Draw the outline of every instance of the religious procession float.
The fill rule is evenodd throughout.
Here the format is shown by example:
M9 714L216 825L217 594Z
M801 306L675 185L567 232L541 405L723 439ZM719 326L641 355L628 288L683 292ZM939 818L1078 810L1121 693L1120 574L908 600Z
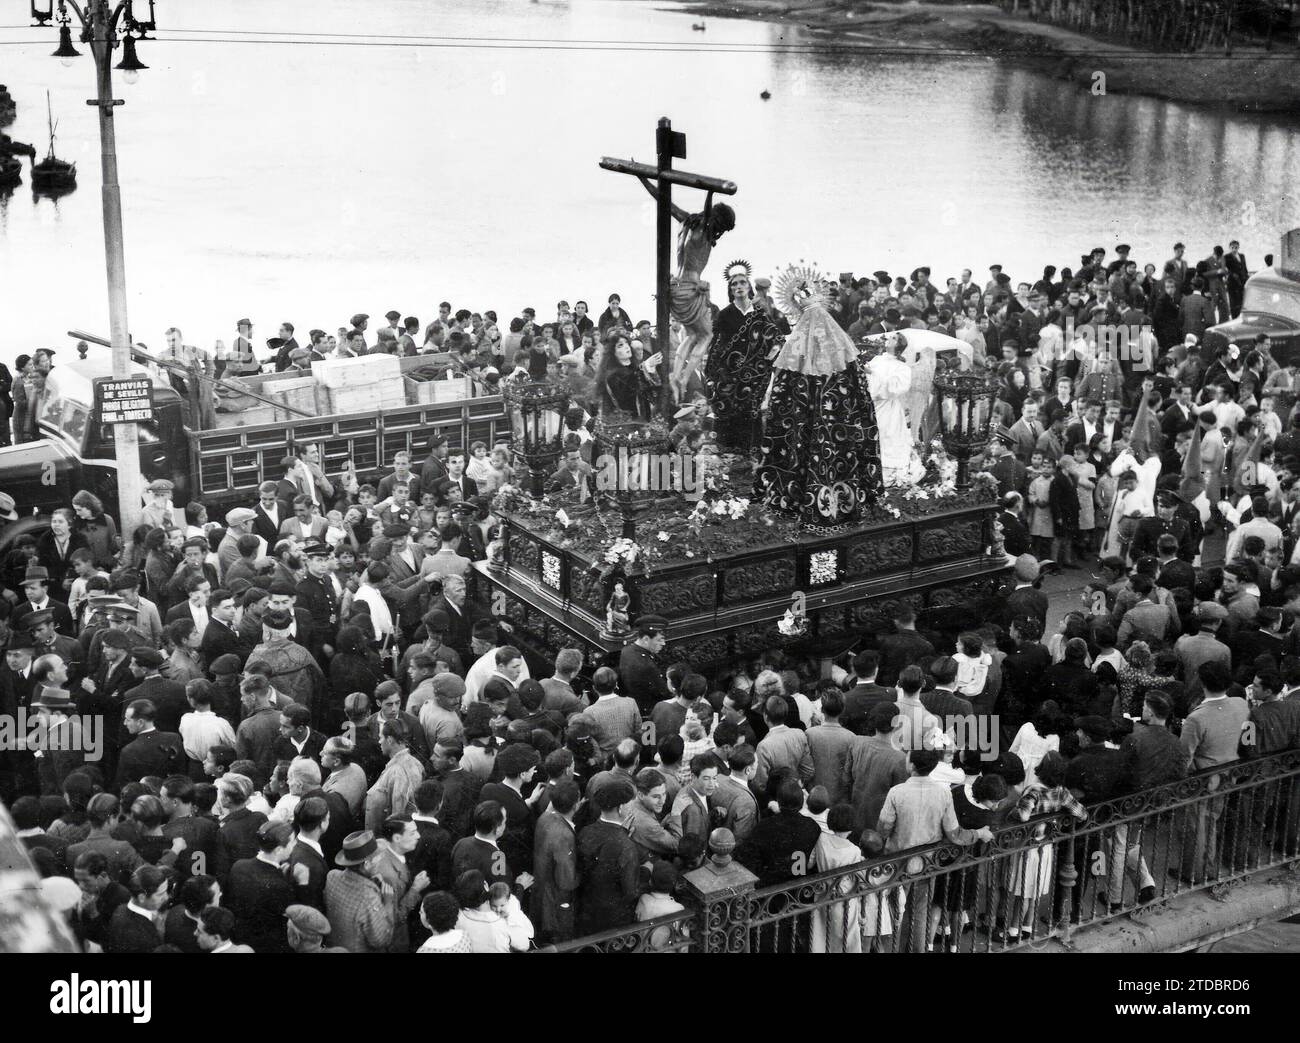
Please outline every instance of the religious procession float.
M553 381L506 386L517 455L528 465L527 480L499 491L492 508L503 528L479 569L489 585L482 595L515 626L515 637L541 655L579 646L598 662L616 656L638 615L653 614L668 620L669 655L702 669L781 647L827 659L852 646L865 631L886 629L900 605L907 602L935 629L955 630L979 624L1007 563L996 528L996 483L970 466L989 440L994 385L961 354L891 334L855 345L827 311L826 284L813 268L792 266L779 278L774 297L793 327L784 334L766 309L754 307L748 267L739 261L726 269L731 303L717 318L704 367L712 436L696 454L674 451L668 425L649 414L608 412L595 421L589 480L547 493L547 481L564 449L571 388Z

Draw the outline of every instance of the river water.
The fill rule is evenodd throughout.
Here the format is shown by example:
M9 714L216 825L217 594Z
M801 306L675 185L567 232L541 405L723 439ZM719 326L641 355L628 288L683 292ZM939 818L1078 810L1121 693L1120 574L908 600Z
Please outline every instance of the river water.
M283 320L334 330L359 310L378 317L391 308L429 320L440 300L510 316L529 304L545 317L559 298L588 298L597 312L616 290L635 319L652 315L653 205L633 179L599 170L601 155L653 160L654 126L663 114L688 135L688 157L679 167L736 180L738 225L716 248L713 278L732 257L749 258L761 274L802 258L833 272L932 266L936 278L1001 262L1013 277L1034 278L1045 263L1074 264L1090 246L1130 242L1136 257L1161 263L1179 238L1196 259L1235 236L1254 269L1285 227L1299 226L1300 144L1292 126L1148 99L1103 96L983 58L886 57L818 47L818 37L766 23L715 19L695 33L690 15L635 1L393 0L359 6L354 0L209 0L202 5L158 0L159 39L139 47L148 69L134 86L117 79L117 116L131 327L137 340L159 346L164 328L178 324L192 344L230 343L237 318L251 317L262 340ZM68 346L67 328L107 331L95 110L85 104L94 80L88 53L68 69L52 57L54 32L10 26L0 36L0 75L20 104L12 135L45 150L45 90L51 91L63 157L78 161L81 188L61 201L35 200L27 183L0 202L0 358L42 346ZM699 205L699 194L679 191L681 203Z

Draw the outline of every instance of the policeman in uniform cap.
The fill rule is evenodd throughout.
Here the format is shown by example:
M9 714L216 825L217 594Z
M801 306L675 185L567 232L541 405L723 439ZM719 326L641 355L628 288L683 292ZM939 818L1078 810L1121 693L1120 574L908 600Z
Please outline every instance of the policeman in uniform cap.
M486 560L486 544L478 521L480 514L480 503L475 500L463 500L452 503L451 508L464 536L458 552L472 561Z
M308 644L309 649L319 662L332 655L339 622L340 598L331 575L330 560L334 552L327 544L318 541L304 545L303 552L307 566L307 575L296 584L296 605L311 615L311 634Z
M1176 537L1179 542L1179 557L1185 557L1189 560L1195 553L1195 547L1189 547L1189 528L1185 519L1177 516L1177 509L1180 498L1170 490L1161 490L1156 497L1157 517L1144 518L1139 521L1133 536L1129 552L1131 560L1135 562L1146 555L1156 556L1158 552L1157 544L1161 535L1170 534Z
M619 663L620 687L622 692L636 701L643 715L648 715L657 703L674 697L667 686L659 656L666 644L666 620L656 615L645 615L640 617L634 627L635 639L622 650Z

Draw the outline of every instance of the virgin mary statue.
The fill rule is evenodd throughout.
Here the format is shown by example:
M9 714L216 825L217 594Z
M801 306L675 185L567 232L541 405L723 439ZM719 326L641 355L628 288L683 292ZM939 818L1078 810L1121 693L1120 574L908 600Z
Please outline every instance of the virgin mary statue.
M795 515L807 527L828 529L861 520L864 509L875 503L883 489L874 408L857 363L858 349L828 311L826 283L815 269L790 267L778 279L773 296L778 306L795 324L776 352L767 397L768 414L761 443L754 491L774 510Z

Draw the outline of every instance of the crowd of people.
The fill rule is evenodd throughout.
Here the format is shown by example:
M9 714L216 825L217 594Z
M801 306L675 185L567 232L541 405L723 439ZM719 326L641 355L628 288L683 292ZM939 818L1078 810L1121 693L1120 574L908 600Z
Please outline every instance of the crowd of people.
M81 945L110 952L523 951L681 911L680 878L729 846L763 887L935 842L983 844L1000 825L1065 811L1086 820L1090 805L1247 757L1300 748L1300 578L1300 422L1295 415L1296 368L1273 359L1267 339L1201 359L1204 328L1239 308L1245 261L1234 249L1189 267L1179 246L1161 274L1095 250L1080 269L1013 286L997 265L982 289L965 273L939 290L922 267L908 279L842 277L833 314L853 338L921 326L951 330L1000 376L998 435L983 464L1000 486L999 531L1014 576L979 629L928 633L904 603L888 633L867 633L831 669L776 649L705 676L664 654L672 629L657 616L638 617L616 667L564 648L549 662L514 641L512 624L488 611L474 563L488 558L495 530L491 494L510 480L509 444L454 446L436 436L422 461L400 452L374 484L325 471L318 446L296 445L254 501L211 520L202 504L173 505L171 482L156 481L129 548L95 496L79 491L40 536L13 539L0 569L0 715L32 721L26 743L0 751L0 796ZM594 406L653 412L657 350L647 323L633 324L615 294L595 321L582 301L540 326L529 308L499 335L495 315L441 310L431 327L392 312L375 348L407 353L432 344L491 381L509 358L518 373L561 372L595 387ZM811 947L862 951L901 931L912 948L949 947L969 924L965 907L935 896L862 914L853 942L814 930ZM1042 853L1005 886L1016 908L986 927L1006 942L1031 929L1038 914L1080 916L1082 891L1063 893ZM1154 372L1137 357L1110 359L1044 331L1101 314L1155 330ZM1207 802L1182 836L1177 875L1196 884L1217 875L1222 808ZM1093 900L1149 902L1160 891L1129 839L1112 837L1112 867ZM301 349L288 323L279 330L275 368L368 349L365 314L336 339L316 330ZM1045 570L1094 563L1100 574L1055 634L1046 635ZM580 409L555 487L581 481L588 416ZM26 406L13 401L16 438L54 353L44 351L22 373ZM684 407L675 435L698 446L711 424L698 396ZM253 342L244 322L233 350L195 363L235 375ZM1300 802L1262 840L1295 855ZM13 521L24 507L0 492L0 518ZM780 318L758 278L754 305Z

